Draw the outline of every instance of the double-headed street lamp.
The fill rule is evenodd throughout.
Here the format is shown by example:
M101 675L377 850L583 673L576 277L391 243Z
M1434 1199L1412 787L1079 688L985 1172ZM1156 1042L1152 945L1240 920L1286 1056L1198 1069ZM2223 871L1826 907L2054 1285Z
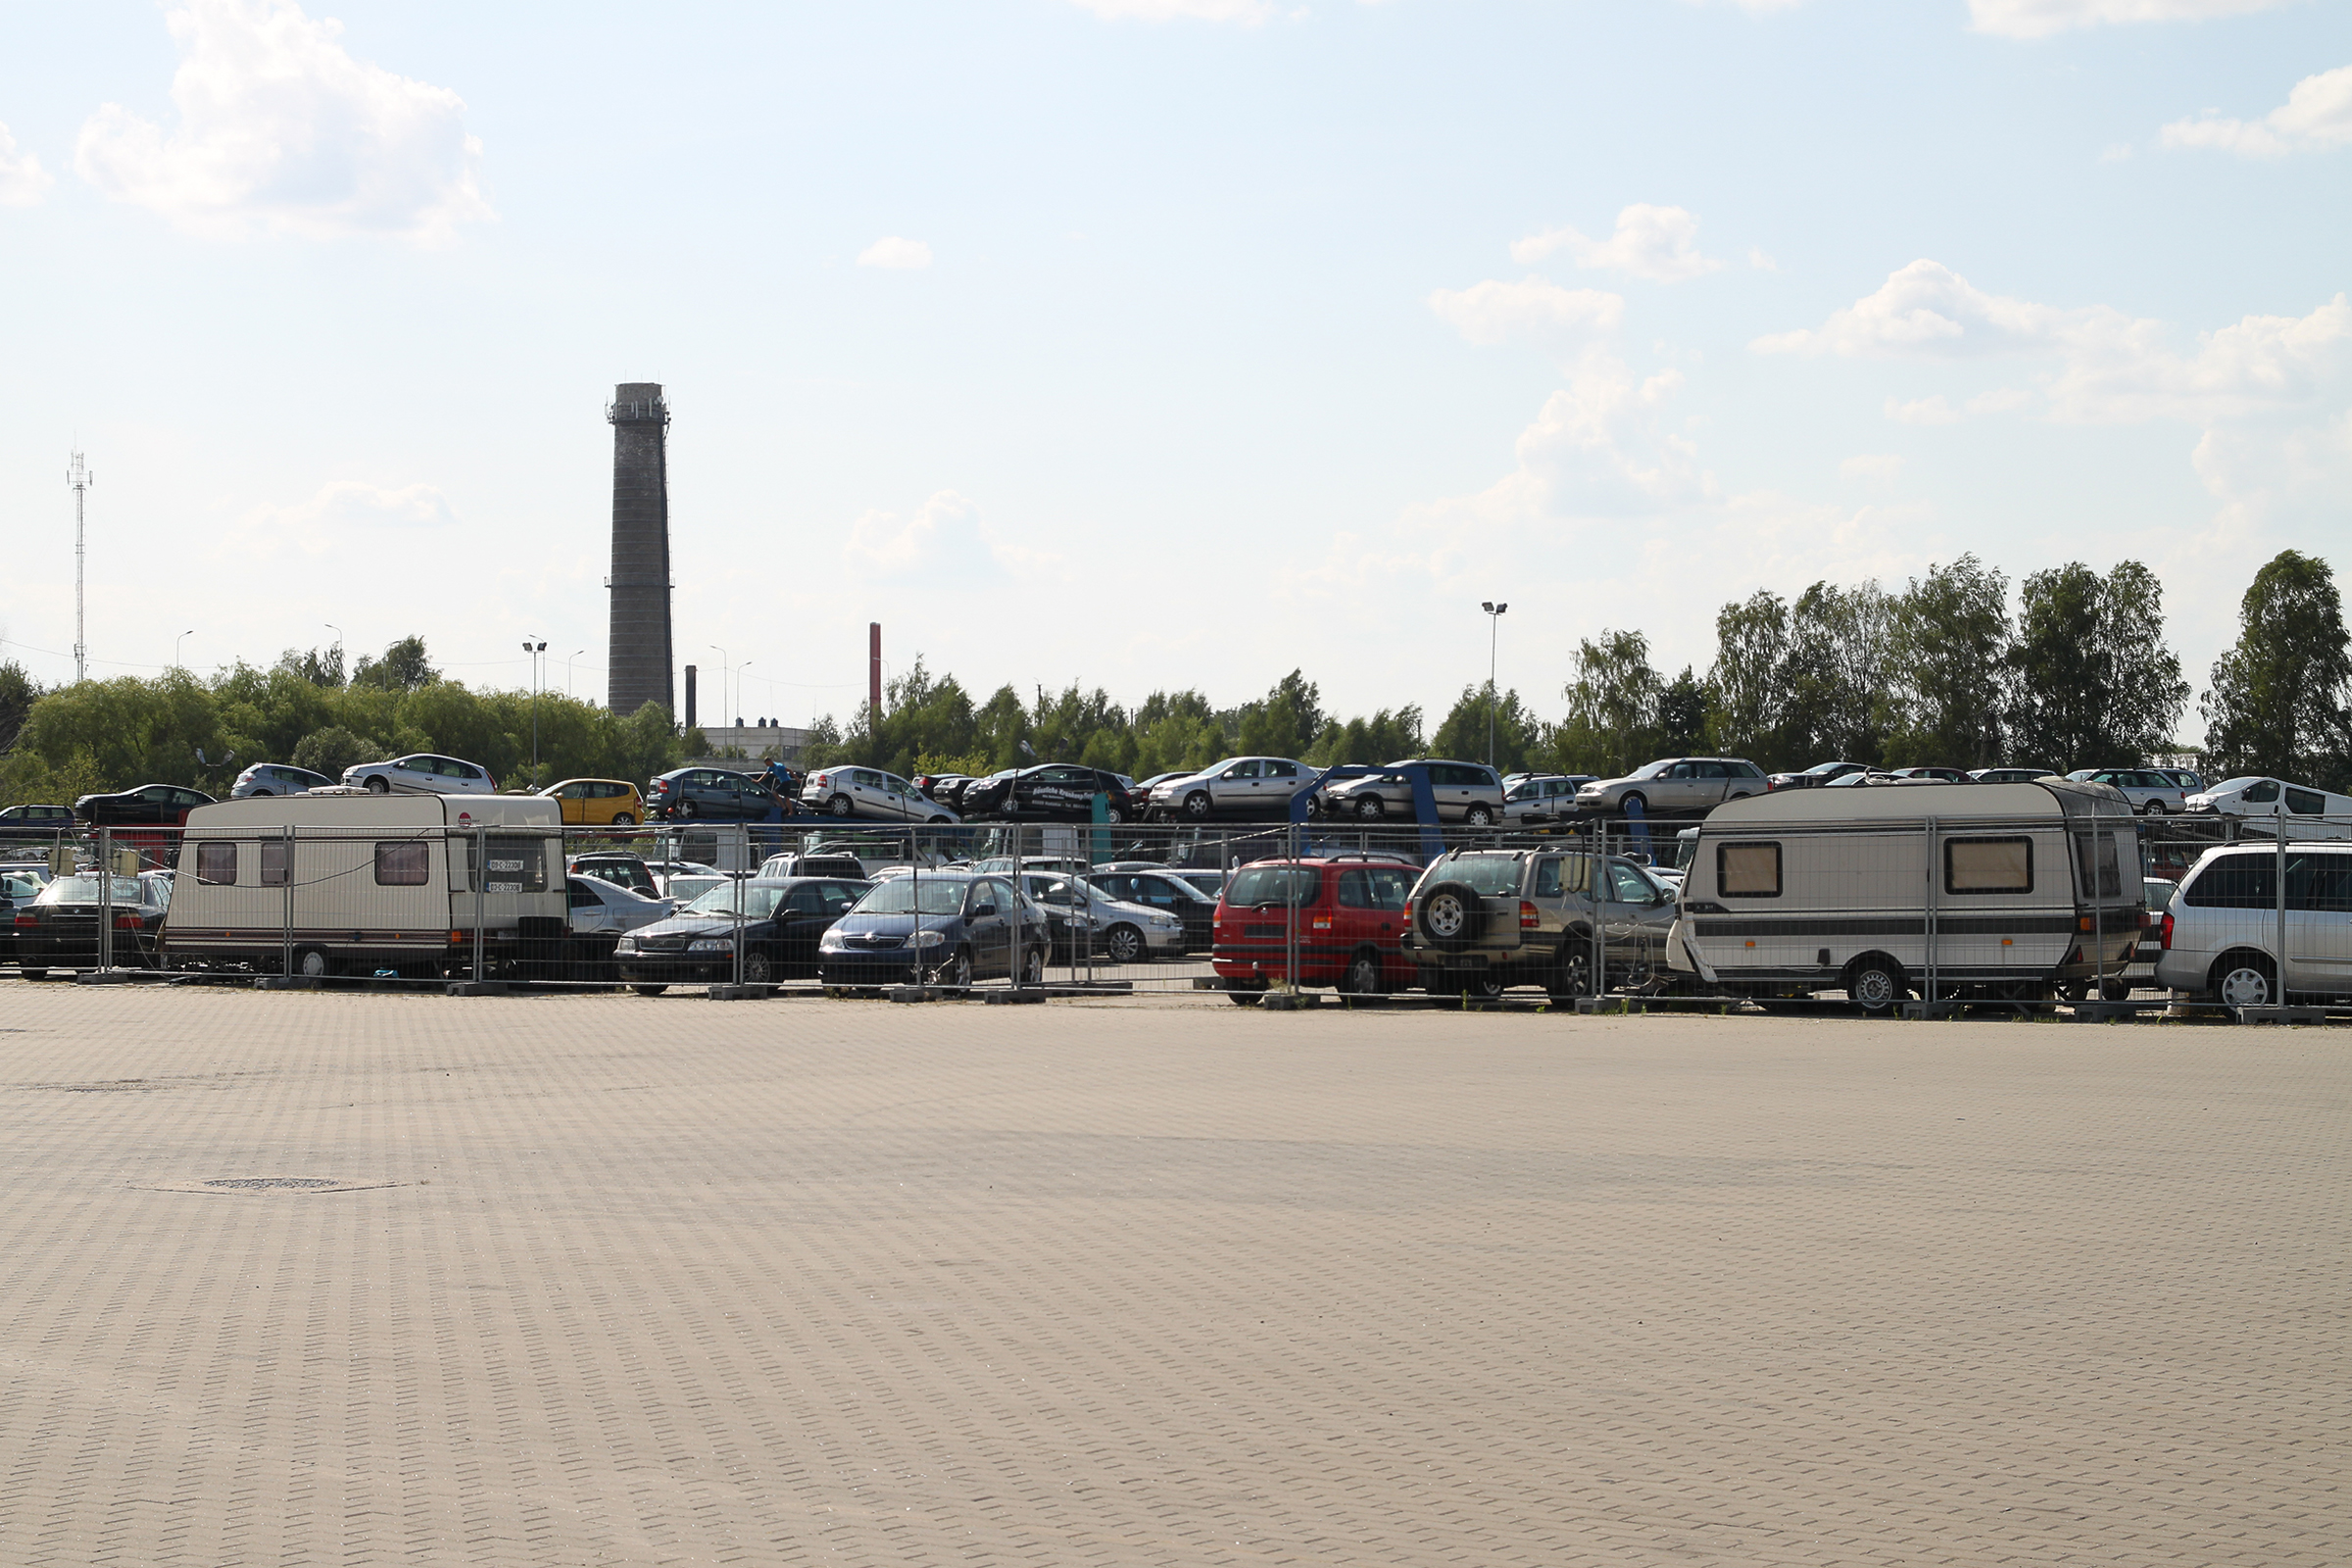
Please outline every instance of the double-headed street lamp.
M533 721L533 743L532 781L534 789L538 786L540 763L539 696L543 657L549 644L543 639L534 641L527 637L522 644L523 651L531 656L534 673L532 717Z
M1507 612L1507 603L1482 602L1482 610L1490 615L1491 633L1490 680L1488 694L1490 710L1489 764L1491 768L1495 765L1496 657L1498 646L1498 623L1500 615Z

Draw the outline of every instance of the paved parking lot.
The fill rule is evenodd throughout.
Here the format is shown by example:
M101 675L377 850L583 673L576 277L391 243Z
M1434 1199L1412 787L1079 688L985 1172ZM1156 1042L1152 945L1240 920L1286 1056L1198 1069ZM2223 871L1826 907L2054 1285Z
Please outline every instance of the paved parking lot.
M0 1563L286 1563L2339 1564L2352 1555L2347 1471L2352 1031L1398 1012L1260 1014L1205 998L1011 1007L599 997L498 999L47 987L0 983Z

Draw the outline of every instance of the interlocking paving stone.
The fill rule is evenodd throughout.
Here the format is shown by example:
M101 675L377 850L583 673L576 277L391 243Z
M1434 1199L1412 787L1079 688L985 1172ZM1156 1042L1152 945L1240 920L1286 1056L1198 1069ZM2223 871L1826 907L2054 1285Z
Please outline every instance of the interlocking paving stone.
M583 997L544 999L41 987L0 982L0 1563L1898 1564L2341 1564L2352 1557L2347 1473L2352 1032L1412 1012L1256 1014L1205 998L1004 1008ZM341 1190L202 1188L263 1176L331 1178Z

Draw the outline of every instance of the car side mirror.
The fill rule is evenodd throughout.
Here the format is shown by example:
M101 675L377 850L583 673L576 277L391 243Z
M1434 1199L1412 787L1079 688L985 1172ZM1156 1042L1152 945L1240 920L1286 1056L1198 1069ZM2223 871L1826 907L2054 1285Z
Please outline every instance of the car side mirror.
M974 907L970 912L970 918L978 918L994 916L998 913L997 906L991 904L982 904Z

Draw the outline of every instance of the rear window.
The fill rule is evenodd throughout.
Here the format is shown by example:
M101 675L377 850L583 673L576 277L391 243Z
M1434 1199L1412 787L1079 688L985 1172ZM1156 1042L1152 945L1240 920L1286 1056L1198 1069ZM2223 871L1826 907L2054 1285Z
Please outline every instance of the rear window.
M1955 895L1980 894L2029 893L2034 889L2033 843L2026 837L1953 838L1944 843L1944 892ZM2109 864L2112 871L2113 856L2110 848Z
M1518 856L1473 855L1435 862L1424 876L1427 882L1455 881L1465 883L1481 896L1507 896L1517 892L1524 862Z
M1311 905L1315 900L1320 886L1320 873L1316 867L1290 865L1248 866L1235 874L1226 890L1226 902L1234 907L1250 907L1268 905Z
M423 841L405 841L396 843L377 843L374 848L374 879L379 886L421 886L427 883L429 875L429 849Z
M483 891L490 894L539 893L547 890L546 840L531 837L490 836L487 841L488 872L482 879ZM580 874L595 876L610 883L626 886L629 875L611 862L580 866ZM469 875L474 867L475 840L464 839Z
M197 845L196 868L199 882L211 885L232 885L237 881L238 848L234 841L207 841Z
M1338 902L1342 906L1396 911L1406 906L1410 886L1409 876L1403 869L1392 867L1348 868L1340 873L1337 891Z
M2242 908L2271 908L2276 906L2275 852L2219 857L2207 862L2180 896L2187 906L2199 907Z

